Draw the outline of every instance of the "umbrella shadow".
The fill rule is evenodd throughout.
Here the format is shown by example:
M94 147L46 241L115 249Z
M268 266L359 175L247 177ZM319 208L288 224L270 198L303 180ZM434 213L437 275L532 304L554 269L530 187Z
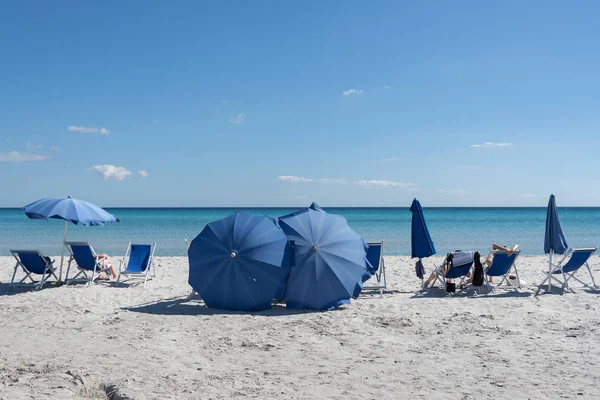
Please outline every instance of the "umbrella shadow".
M294 309L288 308L280 304L274 304L272 309L254 312L250 311L233 311L210 308L207 307L203 301L196 298L190 298L186 296L162 300L156 302L143 304L136 306L120 308L126 311L158 315L184 315L188 316L197 315L253 315L271 317L278 317L292 315L321 312L321 311L301 309Z

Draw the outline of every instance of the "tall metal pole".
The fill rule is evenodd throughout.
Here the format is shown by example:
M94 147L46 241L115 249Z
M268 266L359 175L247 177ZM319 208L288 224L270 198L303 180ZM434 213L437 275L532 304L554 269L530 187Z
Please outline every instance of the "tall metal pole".
M553 250L551 249L549 253L549 263L548 282L548 293L550 293L551 289L551 283L552 275L551 277L552 267L552 260Z
M63 240L61 244L61 261L59 271L59 282L62 282L62 271L64 259L65 246L66 236L67 238L68 221L65 221L65 227L64 229Z

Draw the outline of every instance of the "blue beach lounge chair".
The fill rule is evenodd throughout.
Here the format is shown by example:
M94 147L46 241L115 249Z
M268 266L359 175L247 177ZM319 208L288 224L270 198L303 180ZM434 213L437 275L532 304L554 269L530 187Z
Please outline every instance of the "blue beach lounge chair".
M143 286L145 286L147 279L155 277L155 272L153 264L153 258L156 244L135 244L129 243L128 246L125 257L120 260L119 271L119 276L117 280L117 284L123 276L130 279L143 279Z
M10 287L19 286L26 286L33 285L34 289L41 289L48 280L53 277L55 281L59 280L55 273L53 265L54 261L49 258L44 256L39 250L11 250L9 251L16 260L16 263L11 281ZM16 274L20 268L25 274L25 275L20 281L15 283ZM32 274L37 275L41 275L41 279L37 281L33 278ZM31 282L25 283L28 278Z
M379 290L381 295L383 294L383 290L387 288L387 285L385 271L385 265L383 256L384 252L383 241L379 242L367 242L368 248L366 257L370 264L367 269L376 280L376 285L363 286L363 290Z
M103 261L97 259L97 254L88 242L64 242L65 247L67 248L70 254L65 279L65 285L76 280L86 282L86 284L93 283L99 276L103 272L110 275L110 268L104 265ZM79 271L76 275L69 279L69 272L73 261L76 265Z
M503 250L491 250L486 259L487 261L492 257L491 264L486 268L484 268L484 277L486 285L493 291L494 289L502 286L508 288L521 288L520 280L516 263L517 258L520 254L520 250L515 250L509 257L508 252ZM501 277L502 279L497 284L490 284L490 277ZM512 270L516 277L516 282L513 283L509 276Z
M457 250L448 254L441 265L434 264L435 279L432 284L433 287L436 281L440 282L447 292L447 279L460 279L458 286L464 284L465 280L473 265L474 261L474 251L468 251L466 252Z
M591 286L574 275L584 266L586 267L592 283L591 288L598 289L588 263L588 261L598 248L589 248L569 249L561 260L556 264L552 264L550 272L544 271L547 275L540 285L536 292L536 296L545 283L547 283L549 279L551 279L561 285L563 290L566 289L574 293L574 290L569 286L569 282L572 278L577 281L587 288Z

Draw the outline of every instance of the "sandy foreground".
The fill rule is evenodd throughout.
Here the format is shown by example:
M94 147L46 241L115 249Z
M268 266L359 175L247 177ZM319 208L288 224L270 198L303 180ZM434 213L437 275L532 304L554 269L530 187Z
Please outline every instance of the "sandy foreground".
M535 285L543 279L544 257L520 257L520 276L527 284L521 292L500 292L485 296L472 292L447 298L440 289L415 297L419 282L414 274L414 263L407 257L386 257L388 289L382 297L367 294L346 307L330 312L306 312L278 307L263 313L233 313L205 308L200 299L185 300L190 290L187 284L187 257L157 257L157 278L143 287L124 285L117 287L106 284L47 287L41 291L7 290L14 263L10 257L0 257L0 399L60 398L159 399L289 398L294 399L340 398L349 399L451 398L456 399L507 398L600 398L600 292L580 288L576 294L558 292L534 297ZM594 256L590 265L600 281L600 257Z

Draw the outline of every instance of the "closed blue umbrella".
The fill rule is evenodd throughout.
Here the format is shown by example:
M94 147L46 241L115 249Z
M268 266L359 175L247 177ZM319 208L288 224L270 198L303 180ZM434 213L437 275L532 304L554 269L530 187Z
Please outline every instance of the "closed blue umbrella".
M549 255L549 273L552 267L552 259L553 253L564 254L568 247L561 225L554 195L552 194L549 200L547 210L544 245L544 252ZM551 291L551 279L548 279L548 291Z
M279 218L279 224L290 240L294 241L294 256L295 262L287 282L285 298L287 307L323 310L330 309L347 302L352 297L356 297L361 293L363 282L371 276L367 271L366 251L368 247L362 238L350 228L343 217L315 210L318 207L311 207Z
M412 214L411 237L411 258L425 258L435 254L436 252L434 244L430 236L421 205L419 201L415 198L412 203L410 209Z
M24 211L28 218L33 219L60 219L65 220L65 224L60 268L59 271L59 280L62 279L62 269L64 257L64 243L66 240L68 224L70 222L76 225L93 226L101 226L108 222L118 222L119 220L103 209L89 202L69 197L44 198L31 203L23 207Z
M291 260L289 240L273 218L237 212L227 217L208 224L191 243L188 250L189 266L189 283L205 302L208 307L236 311L257 311L271 308L271 302L281 292L290 270Z

